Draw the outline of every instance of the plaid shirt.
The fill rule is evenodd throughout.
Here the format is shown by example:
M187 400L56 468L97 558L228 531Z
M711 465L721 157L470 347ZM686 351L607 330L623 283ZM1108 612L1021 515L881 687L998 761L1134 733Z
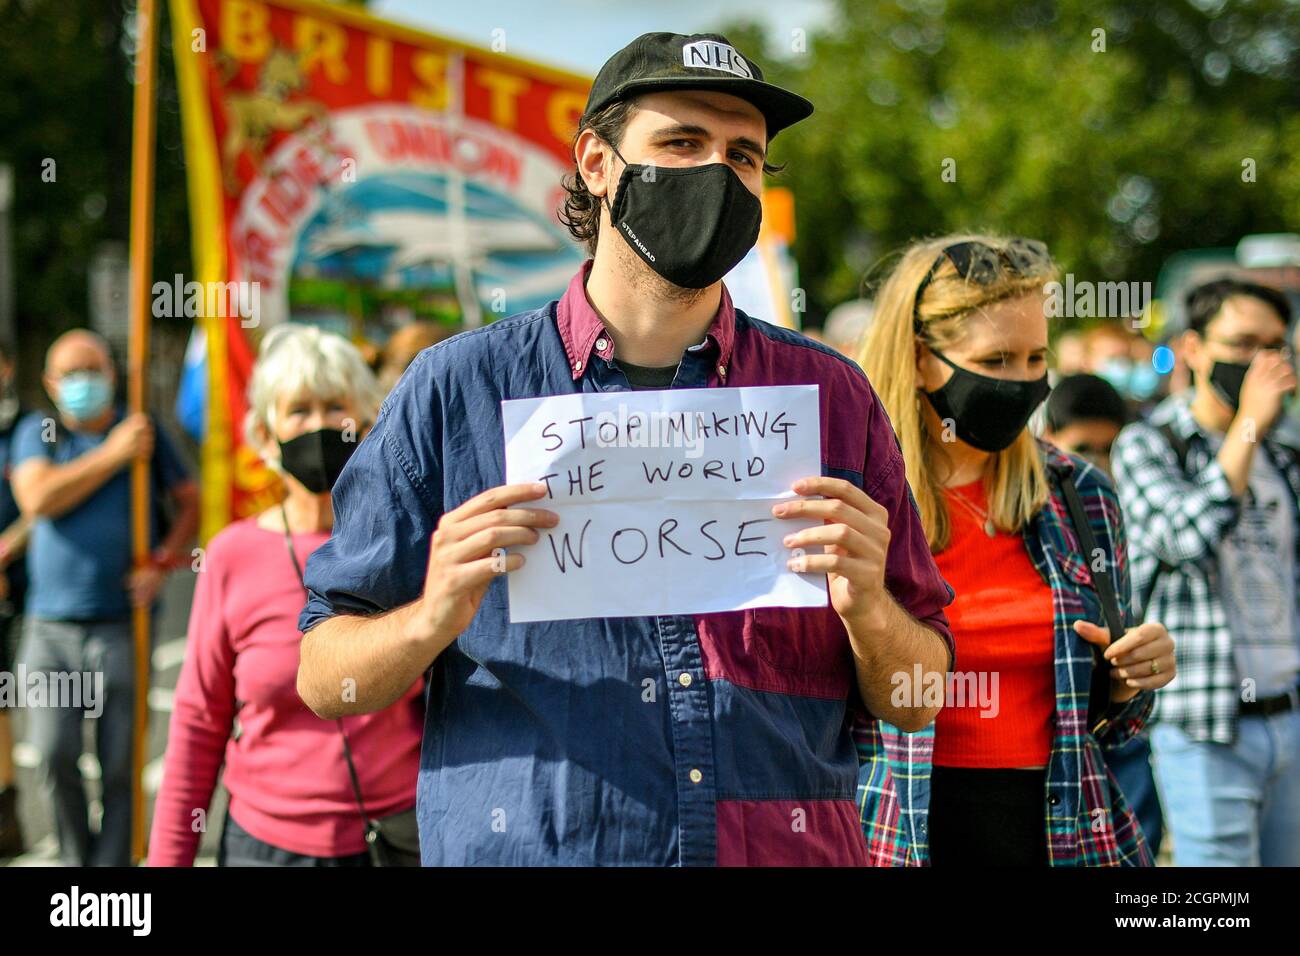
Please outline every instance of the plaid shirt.
M1101 605L1063 498L1054 480L1050 500L1025 530L1024 539L1030 558L1053 592L1056 701L1053 741L1047 769L1047 835L1051 866L1151 865L1152 859L1136 819L1101 753L1123 745L1142 728L1152 707L1153 695L1145 690L1105 715L1110 720L1096 737L1086 727L1093 664L1092 647L1073 631L1073 621L1104 622ZM856 727L860 758L858 801L872 866L919 866L928 864L927 819L934 726L909 735L884 722L874 721ZM1109 480L1096 468L1045 443L1040 443L1050 475L1073 474L1099 548L1106 550L1127 627L1133 625L1124 534L1118 499ZM961 634L954 634L960 667Z
M1191 415L1188 395L1167 398L1152 413L1149 420L1126 426L1113 447L1112 460L1121 501L1132 536L1132 580L1138 605L1147 594L1146 619L1162 621L1175 641L1178 679L1158 692L1153 720L1169 721L1193 739L1229 744L1235 740L1241 688L1234 659L1231 634L1218 585L1218 547L1239 516L1239 504L1204 432ZM1300 468L1291 454L1275 441L1264 439L1262 449L1300 501ZM1185 470L1159 426L1166 423L1187 445ZM1296 574L1300 578L1300 534L1296 535Z

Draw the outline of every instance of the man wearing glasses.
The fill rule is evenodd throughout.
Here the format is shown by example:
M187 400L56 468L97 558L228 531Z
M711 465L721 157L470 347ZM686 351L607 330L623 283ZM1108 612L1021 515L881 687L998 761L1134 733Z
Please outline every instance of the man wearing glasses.
M1177 646L1178 680L1158 693L1152 737L1155 768L1178 865L1300 865L1300 617L1297 613L1300 534L1297 530L1300 466L1294 454L1270 435L1297 383L1286 342L1291 307L1278 290L1233 279L1222 279L1193 289L1188 296L1187 363L1193 374L1193 389L1162 402L1148 421L1126 427L1112 449L1116 482L1128 525L1134 598L1150 618L1165 623Z

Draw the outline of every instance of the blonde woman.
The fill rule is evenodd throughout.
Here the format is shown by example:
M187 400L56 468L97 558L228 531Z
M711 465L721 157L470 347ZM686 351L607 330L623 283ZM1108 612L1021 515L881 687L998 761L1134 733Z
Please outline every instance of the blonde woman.
M162 781L154 813L149 859L150 865L192 865L220 767L230 798L218 855L218 865L291 866L366 866L372 862L367 821L378 818L389 842L408 843L405 863L418 861L413 812L423 716L419 682L387 709L337 722L321 720L301 702L296 689L300 639L296 620L306 600L300 570L310 554L328 539L333 520L330 490L354 448L374 420L382 397L374 375L349 341L313 327L285 323L265 337L250 381L246 439L283 477L287 493L283 502L223 529L208 545L192 608L186 656L176 692ZM384 862L399 862L400 846Z
M948 609L956 643L956 671L947 682L944 708L930 729L910 736L880 724L887 757L864 762L859 780L863 822L874 863L886 864L1054 866L1150 864L1151 859L1138 825L1103 758L1102 749L1121 746L1145 723L1155 690L1174 676L1173 642L1159 623L1133 626L1122 522L1114 489L1098 468L1036 440L1026 423L1048 392L1044 285L1058 275L1043 243L974 235L945 237L910 246L878 295L873 323L861 344L858 360L877 387L900 438L907 474L936 563L957 596Z

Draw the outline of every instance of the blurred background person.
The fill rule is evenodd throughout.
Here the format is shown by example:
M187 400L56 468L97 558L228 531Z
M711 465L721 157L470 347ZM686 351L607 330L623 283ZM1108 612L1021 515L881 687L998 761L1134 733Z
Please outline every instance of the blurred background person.
M1109 364L1117 362L1128 364L1132 359L1131 333L1116 322L1107 320L1087 330L1083 335L1085 355L1083 371L1098 374Z
M455 334L456 329L443 323L421 320L415 320L401 327L392 334L380 353L377 374L379 385L385 395L393 388L408 366L421 351Z
M821 331L821 339L825 344L856 361L858 348L871 323L874 307L871 301L866 299L858 299L839 304L828 313Z
M1159 692L1151 738L1155 771L1177 866L1300 865L1300 573L1300 462L1270 434L1297 382L1286 344L1291 307L1276 289L1236 279L1220 279L1191 289L1187 296L1186 361L1195 379L1192 392L1171 396L1147 420L1127 426L1116 441L1112 461L1130 533L1135 601L1148 616L1166 623L1177 642L1179 681Z
M61 856L70 865L130 865L130 854L135 676L131 605L152 605L168 573L189 563L189 550L198 522L198 488L166 435L144 414L126 416L114 403L116 374L106 342L93 332L78 328L59 337L47 351L44 385L59 411L55 419L38 412L23 417L12 441L12 491L23 513L32 523L28 560L29 584L21 657L28 673L97 675L102 675L102 699L93 702L102 711L94 722L103 812L99 832L92 839L84 781L78 764L83 748L83 708L65 705L27 708L28 736L41 758L41 780L53 807ZM132 515L129 466L136 458L149 461L152 488L151 539L154 548L147 566L132 569ZM170 499L175 513L169 530L163 531L163 500Z
M1077 374L1062 379L1054 387L1046 403L1046 421L1043 439L1070 453L1089 461L1111 475L1110 455L1114 441L1129 419L1129 408L1124 399L1109 382L1095 375ZM1145 729L1118 747L1103 752L1107 763L1118 779L1121 789L1138 818L1153 858L1158 856L1163 838L1163 818L1150 761L1150 746Z
M27 585L25 553L29 524L21 514L12 492L11 467L15 427L23 414L15 384L15 369L11 345L0 344L0 486L0 673L12 673L18 636L17 631L25 600ZM6 699L0 694L0 860L20 855L25 849L17 807L16 775L13 755L14 737Z
M826 344L823 328L819 326L811 325L802 327L801 331L805 336L819 343Z
M1076 374L1085 370L1086 358L1086 348L1082 336L1076 332L1067 331L1060 334L1055 345L1055 373L1061 377Z
M1108 381L1096 375L1082 373L1065 377L1057 382L1047 400L1042 437L1064 450L1089 460L1110 475L1110 449L1120 430L1129 421L1129 409L1124 399Z
M1085 371L1101 377L1111 384L1127 402L1132 416L1136 418L1152 407L1160 389L1161 380L1151 361L1152 349L1149 342L1120 324L1112 322L1095 327L1086 335L1087 357Z
M1102 751L1124 744L1141 728L1152 704L1151 690L1173 678L1173 644L1159 624L1130 627L1112 649L1096 584L1079 571L1085 548L1070 518L1063 484L1073 482L1122 600L1127 597L1122 525L1112 486L1103 472L1037 441L1026 424L1047 393L1047 330L1042 287L1058 273L1043 243L986 236L950 236L909 247L877 298L877 314L860 351L862 367L877 387L902 444L907 473L936 562L956 595L949 608L959 672L997 684L990 701L948 700L932 725L933 755L927 767L925 746L898 745L913 760L902 772L912 786L898 788L907 832L928 834L928 855L934 865L1072 866L1149 865L1152 859L1125 795L1108 774ZM864 821L869 847L891 840L871 801L874 766L863 763ZM1097 669L1089 643L1105 648L1110 667ZM1090 708L1089 687L1098 689L1098 705Z
M296 688L300 639L296 621L306 599L300 572L309 555L329 537L334 518L330 490L347 460L376 417L383 394L358 350L340 336L307 326L284 324L266 335L249 384L248 441L283 478L287 497L259 515L230 524L209 542L192 607L186 653L170 723L163 778L154 813L149 859L152 866L192 866L201 839L195 815L206 816L222 765L229 798L217 865L369 866L364 817L385 820L385 830L403 829L415 852L409 863L419 865L414 808L423 715L420 681L388 709L339 721L322 721L301 702ZM354 791L349 760L357 775Z

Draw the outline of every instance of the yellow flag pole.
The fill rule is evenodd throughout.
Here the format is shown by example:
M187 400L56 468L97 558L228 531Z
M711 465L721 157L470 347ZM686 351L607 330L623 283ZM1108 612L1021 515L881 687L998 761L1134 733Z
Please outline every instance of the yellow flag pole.
M151 290L154 199L154 162L156 127L157 9L154 0L136 0L136 48L131 181L128 383L129 408L132 414L146 412L150 325L149 295ZM150 607L133 608L135 659L135 700L132 759L132 862L144 860L146 839L143 780L148 732L148 696L151 670ZM150 468L147 459L135 459L131 468L133 566L142 567L150 556Z

